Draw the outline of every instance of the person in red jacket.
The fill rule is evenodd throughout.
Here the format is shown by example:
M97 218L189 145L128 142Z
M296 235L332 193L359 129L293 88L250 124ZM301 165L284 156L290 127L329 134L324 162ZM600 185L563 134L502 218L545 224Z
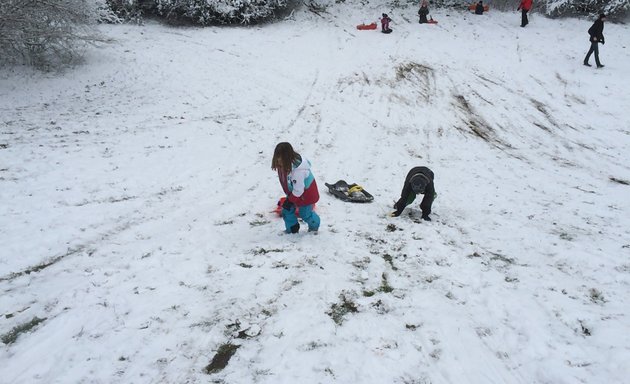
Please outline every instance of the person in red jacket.
M522 11L522 16L521 27L525 27L528 23L528 19L527 14L531 8L532 4L532 0L521 0L519 7L516 9Z

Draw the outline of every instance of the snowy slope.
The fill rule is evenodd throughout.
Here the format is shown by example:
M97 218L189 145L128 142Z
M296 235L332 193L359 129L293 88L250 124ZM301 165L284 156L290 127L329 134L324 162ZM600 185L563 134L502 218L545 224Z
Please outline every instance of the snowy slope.
M45 75L5 69L0 78L0 327L0 383L623 383L629 378L630 341L629 116L627 26L607 24L602 71L582 66L589 20L548 20L533 14L527 28L519 28L519 13L489 13L480 17L451 11L432 12L438 26L415 24L415 8L397 11L369 6L361 9L332 8L322 17L302 9L282 23L248 28L171 28L157 25L101 27L117 44L90 51L86 64L66 73ZM288 141L312 161L322 197L317 208L323 223L319 235L282 235L282 222L272 211L282 192L269 162L276 142ZM408 168L424 164L435 170L437 194L432 222L416 223L417 203L400 218L387 218ZM371 205L353 205L332 198L323 186L341 179L361 184L376 197ZM354 24L373 21L384 11L394 20L392 35L354 29ZM203 372L222 345L239 345L226 367L210 375Z

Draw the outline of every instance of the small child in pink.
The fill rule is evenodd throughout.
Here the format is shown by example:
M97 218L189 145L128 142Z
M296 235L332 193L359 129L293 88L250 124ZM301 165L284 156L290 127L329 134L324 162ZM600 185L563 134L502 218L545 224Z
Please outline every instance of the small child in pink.
M392 20L389 18L387 14L383 13L382 16L381 20L382 28L382 33L386 33L387 34L392 32L392 29L389 28L389 24Z

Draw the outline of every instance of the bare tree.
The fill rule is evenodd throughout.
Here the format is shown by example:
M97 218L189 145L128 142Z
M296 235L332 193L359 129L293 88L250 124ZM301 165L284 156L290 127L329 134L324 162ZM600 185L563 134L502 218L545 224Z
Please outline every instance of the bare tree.
M105 41L96 31L95 25L107 14L108 8L98 0L1 0L0 5L0 63L25 63L41 69L52 69L75 62L82 57L83 50L88 45Z

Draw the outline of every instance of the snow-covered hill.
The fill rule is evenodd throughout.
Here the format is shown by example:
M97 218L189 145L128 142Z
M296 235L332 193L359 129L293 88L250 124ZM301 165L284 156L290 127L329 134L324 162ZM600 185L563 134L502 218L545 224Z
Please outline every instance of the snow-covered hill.
M248 28L172 28L155 25L101 27L117 44L90 51L86 64L63 74L36 74L13 70L0 71L0 337L0 383L621 383L628 380L630 355L630 115L628 26L606 24L606 45L601 47L602 71L582 66L590 20L548 20L533 14L527 28L519 28L520 14L490 12L481 17L452 11L432 12L439 25L417 25L414 7L399 12L384 8L336 8L320 15L301 9L282 23ZM279 141L288 141L312 161L322 197L317 207L323 223L319 235L283 235L281 219L272 212L282 192L270 165L273 149ZM417 204L398 218L387 217L409 168L426 164L437 174L433 222L416 223ZM341 179L361 184L376 197L373 204L353 205L332 198L323 184ZM355 30L354 25L375 20L383 11L391 14L394 34ZM207 366L234 352L226 367L206 374Z

